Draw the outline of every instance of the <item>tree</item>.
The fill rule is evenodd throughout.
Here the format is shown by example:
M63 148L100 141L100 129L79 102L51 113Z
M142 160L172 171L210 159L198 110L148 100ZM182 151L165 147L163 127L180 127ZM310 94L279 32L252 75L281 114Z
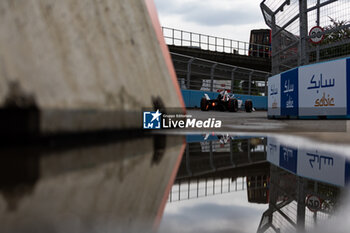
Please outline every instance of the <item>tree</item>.
M329 17L331 24L325 27L324 30L327 31L336 30L331 32L330 33L325 35L325 39L323 40L322 44L328 44L344 40L350 38L350 29L347 27L340 29L338 29L342 27L349 24L349 21L343 20L337 20L330 17Z
M324 40L318 45L323 46L330 45L326 47L320 50L320 60L339 57L350 54L350 42L341 44L336 46L336 43L340 43L343 41L350 39L350 28L345 26L349 24L349 21L345 20L339 20L329 17L331 23L328 26L324 27L324 31L331 31L326 34ZM316 52L310 52L310 62L316 61ZM333 44L335 46L330 46ZM317 46L316 44L312 46Z

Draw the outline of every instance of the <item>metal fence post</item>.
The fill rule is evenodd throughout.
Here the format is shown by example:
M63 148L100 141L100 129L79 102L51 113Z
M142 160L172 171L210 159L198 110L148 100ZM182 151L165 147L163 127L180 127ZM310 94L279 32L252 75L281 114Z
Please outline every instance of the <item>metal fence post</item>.
M211 70L211 80L210 91L213 92L213 83L214 79L215 67L216 67L218 63L216 63L212 65Z
M317 5L316 3L317 11L317 17L316 22L318 27L320 24L320 0L317 0ZM316 62L319 62L320 56L320 47L318 43L316 46Z
M192 48L192 32L190 32L190 45Z
M198 34L199 38L199 46L201 49L201 34Z
M306 184L304 178L300 177L298 177L297 180L297 222L298 232L305 232L305 194Z
M188 193L188 199L190 199L190 178L188 178L188 189L187 187Z
M247 144L248 159L249 163L252 163L251 154L251 139L249 138L248 137L247 142L248 146Z
M215 51L217 51L217 37L215 37Z
M272 70L271 68L272 74L275 74L280 73L280 58L279 54L277 57L276 55L278 52L278 47L280 42L279 40L280 36L275 34L277 32L276 19L274 14L272 17L271 28L272 36L271 41L272 39L271 50L271 56Z
M313 189L314 193L318 193L318 183L316 180L314 183L314 191ZM317 225L317 211L315 211L313 217L315 225L316 223Z
M188 143L185 150L186 156L186 168L188 175L190 175L191 177L192 174L190 166L190 156L189 149L189 145Z
M235 166L234 159L233 155L234 157L233 152L233 140L230 140L230 158L231 164L234 168Z
M209 156L210 156L210 160L208 161L210 161L210 165L212 169L212 171L215 171L216 169L214 164L213 155L213 145L211 140L209 143L210 148L209 146L210 151Z
M210 41L209 36L207 36L207 50L210 50L210 45L209 47Z
M181 46L183 46L183 31L181 29Z
M199 197L199 178L197 178L197 197Z
M175 45L175 41L174 36L175 38L174 33L174 29L172 29L172 44Z
M249 75L249 80L248 91L248 95L251 95L251 86L252 76L254 72L255 71L251 71Z
M223 52L225 52L225 38L223 38Z
M236 67L232 69L231 74L231 91L233 94L234 90L234 74L237 68L238 67Z
M269 75L270 76L268 73L265 78L265 96L268 96L268 88L267 83Z
M308 34L308 25L307 6L307 0L299 0L300 21L300 38L299 61L299 65L303 65L308 64L308 60L307 58L308 54L307 49L307 40L306 38Z
M187 68L187 81L186 85L187 89L190 89L191 71L191 66L192 62L197 58L193 57L188 61Z

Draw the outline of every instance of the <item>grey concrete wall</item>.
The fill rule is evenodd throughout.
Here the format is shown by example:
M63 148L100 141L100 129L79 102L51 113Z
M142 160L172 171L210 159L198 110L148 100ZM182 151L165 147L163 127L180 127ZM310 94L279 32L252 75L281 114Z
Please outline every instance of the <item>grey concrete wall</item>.
M141 119L141 108L154 106L152 99L159 97L166 107L181 107L180 101L174 87L145 4L143 0L104 0L100 1L90 0L81 1L77 0L64 1L46 0L2 0L0 6L0 106L15 105L21 107L36 105L40 111L40 132L45 134L50 133L107 129L138 128L142 126Z

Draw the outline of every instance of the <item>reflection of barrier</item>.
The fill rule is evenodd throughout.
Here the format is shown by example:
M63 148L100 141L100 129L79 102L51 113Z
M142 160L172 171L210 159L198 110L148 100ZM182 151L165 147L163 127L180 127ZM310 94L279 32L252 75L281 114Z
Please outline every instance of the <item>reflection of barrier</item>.
M272 138L268 138L267 145L267 159L269 162L294 174L311 179L338 186L344 186L350 182L350 161L340 154L335 153L318 149L319 148L309 149L286 146Z
M348 118L350 114L350 58L347 58L339 60L296 68L271 77L269 78L268 87L268 117L320 117L341 117Z

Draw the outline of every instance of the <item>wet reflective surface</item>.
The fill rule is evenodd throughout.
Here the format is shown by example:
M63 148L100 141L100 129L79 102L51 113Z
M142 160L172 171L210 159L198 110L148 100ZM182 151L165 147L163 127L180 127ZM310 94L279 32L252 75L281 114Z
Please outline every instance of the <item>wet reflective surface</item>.
M153 136L120 141L110 141L106 143L60 147L50 145L46 147L25 147L21 149L6 148L1 150L0 189L0 232L131 232L150 231L156 228L160 221L167 198L168 191L176 174L175 166L178 162L183 149L184 138L173 136Z
M110 140L98 143L80 143L64 146L53 143L43 146L2 147L0 160L0 232L332 232L348 232L350 213L347 185L350 180L350 146L320 143L300 138L280 135L206 134L193 135L160 135L135 137L124 140Z
M350 178L350 161L348 146L333 146L311 143L306 140L288 137L264 136L238 136L226 134L187 135L187 146L173 186L169 196L168 202L160 228L160 232L332 232L347 232L348 223L344 220L350 217L350 212L346 211L348 204L347 200L348 196L346 187Z

